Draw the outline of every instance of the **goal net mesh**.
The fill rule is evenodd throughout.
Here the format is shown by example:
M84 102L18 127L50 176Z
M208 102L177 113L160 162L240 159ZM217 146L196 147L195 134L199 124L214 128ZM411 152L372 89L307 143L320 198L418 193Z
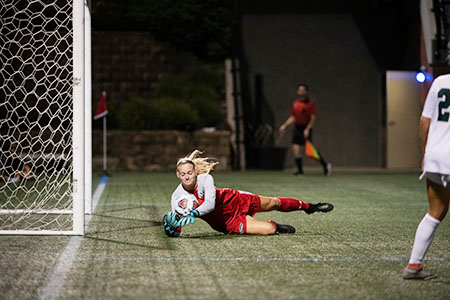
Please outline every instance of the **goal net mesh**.
M72 169L73 94L72 96L73 60L72 0L0 0L0 164L0 231L10 230L43 231L71 231L73 226Z

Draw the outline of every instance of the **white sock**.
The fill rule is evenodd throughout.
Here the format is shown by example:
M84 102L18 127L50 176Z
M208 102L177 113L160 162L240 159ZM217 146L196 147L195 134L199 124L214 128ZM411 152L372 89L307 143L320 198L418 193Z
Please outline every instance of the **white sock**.
M411 264L421 264L422 261L433 239L434 233L436 229L440 222L440 221L434 218L427 213L420 223L417 229L416 233L413 247L411 255L409 262Z

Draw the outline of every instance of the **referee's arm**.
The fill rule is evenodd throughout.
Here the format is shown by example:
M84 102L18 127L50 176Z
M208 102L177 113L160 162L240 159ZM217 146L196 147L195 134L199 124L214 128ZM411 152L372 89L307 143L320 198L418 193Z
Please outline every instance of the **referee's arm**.
M314 124L316 119L316 115L311 115L310 120L306 127L304 131L304 136L306 139L309 135L309 132L311 128L312 128Z
M280 126L279 131L282 132L291 124L295 122L295 119L293 115L290 115L288 119Z

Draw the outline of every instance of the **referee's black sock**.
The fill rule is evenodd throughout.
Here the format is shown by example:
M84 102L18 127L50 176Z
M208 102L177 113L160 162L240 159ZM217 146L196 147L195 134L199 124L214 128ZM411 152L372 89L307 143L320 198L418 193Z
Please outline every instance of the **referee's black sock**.
M330 172L328 163L326 162L322 154L319 151L320 161L321 166L322 164L324 174L325 176L329 175L329 171Z
M324 170L327 169L327 163L321 156L320 161L320 163Z
M295 160L298 170L298 174L303 174L302 163L302 157L299 157L295 158Z

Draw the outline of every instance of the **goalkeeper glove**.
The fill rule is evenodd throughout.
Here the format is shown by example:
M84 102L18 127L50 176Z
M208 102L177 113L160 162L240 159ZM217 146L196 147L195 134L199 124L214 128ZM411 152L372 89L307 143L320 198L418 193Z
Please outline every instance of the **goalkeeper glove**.
M198 211L194 209L187 215L183 217L178 221L177 225L182 227L186 225L192 224L195 222L195 218L199 217L199 213Z
M179 232L180 233L178 229L179 225L177 224L180 219L178 215L174 212L169 212L168 214L164 216L163 220L163 224L166 235L171 236L179 236Z

